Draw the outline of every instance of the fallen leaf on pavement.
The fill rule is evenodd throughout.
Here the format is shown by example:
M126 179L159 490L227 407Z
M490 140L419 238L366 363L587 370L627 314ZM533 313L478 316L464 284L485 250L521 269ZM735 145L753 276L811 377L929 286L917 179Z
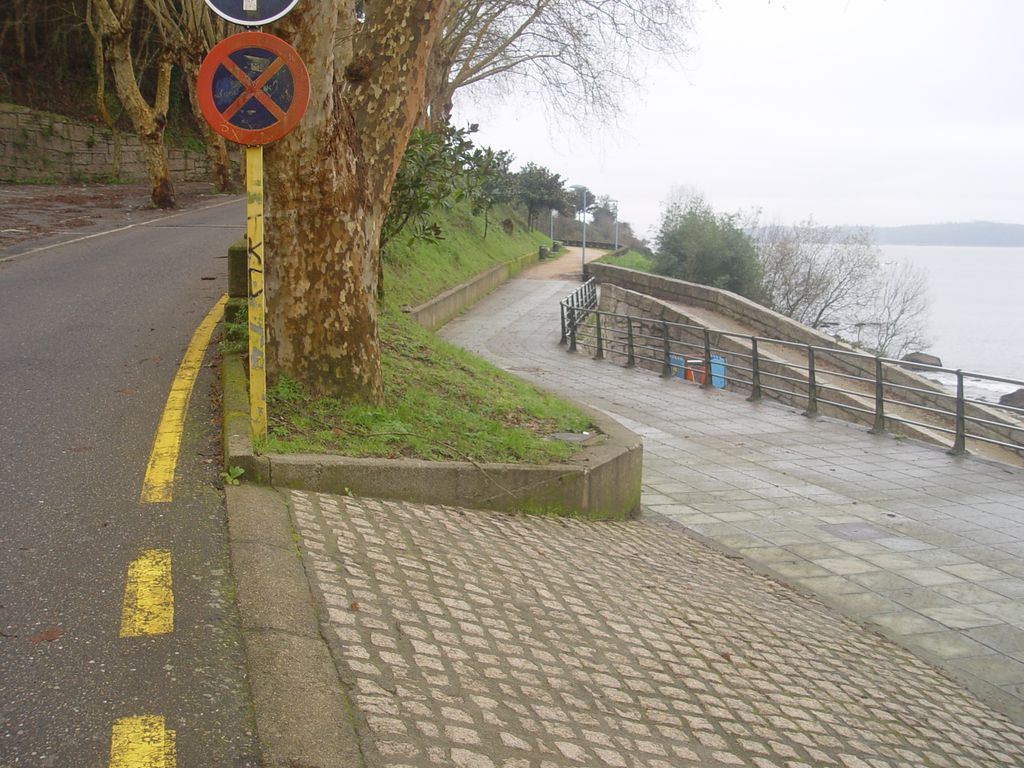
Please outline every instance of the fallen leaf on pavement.
M31 642L37 644L41 642L51 642L62 636L66 631L60 627L53 627L30 637Z

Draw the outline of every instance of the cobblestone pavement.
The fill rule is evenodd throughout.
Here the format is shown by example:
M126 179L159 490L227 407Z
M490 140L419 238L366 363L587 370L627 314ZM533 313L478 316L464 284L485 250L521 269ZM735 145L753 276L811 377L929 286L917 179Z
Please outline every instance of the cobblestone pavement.
M774 402L748 403L741 394L712 390L568 353L558 343L558 301L579 283L518 279L510 282L442 330L445 337L554 392L563 393L605 411L644 437L644 511L669 517L790 584L813 593L832 606L942 666L1020 723L1024 723L1024 471L976 459L951 457L939 449L909 441L867 434L862 427L824 418L810 419Z
M885 768L892 766L1024 766L1024 731L914 655L688 535L677 526L659 522L591 523L291 492L288 496L321 610L323 629L356 708L366 764L403 767L511 768L715 766Z

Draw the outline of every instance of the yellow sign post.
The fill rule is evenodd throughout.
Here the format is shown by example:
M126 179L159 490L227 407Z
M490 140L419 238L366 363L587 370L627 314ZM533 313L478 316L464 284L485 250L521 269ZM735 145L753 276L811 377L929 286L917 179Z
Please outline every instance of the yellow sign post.
M266 342L264 274L264 205L263 182L263 146L250 146L245 149L246 165L248 269L248 338L250 417L253 440L265 438L267 434L266 368L265 346Z
M245 145L247 209L248 273L248 328L250 419L253 438L259 440L267 436L265 292L263 161L263 146L288 134L299 122L308 104L309 90L308 72L298 53L284 40L262 32L247 31L230 36L213 47L200 66L196 86L200 110L214 132L233 142ZM238 0L206 0L213 10L228 19L244 25L256 25L279 18L291 10L297 0L267 0L259 10L255 1L246 3L247 21L230 13Z

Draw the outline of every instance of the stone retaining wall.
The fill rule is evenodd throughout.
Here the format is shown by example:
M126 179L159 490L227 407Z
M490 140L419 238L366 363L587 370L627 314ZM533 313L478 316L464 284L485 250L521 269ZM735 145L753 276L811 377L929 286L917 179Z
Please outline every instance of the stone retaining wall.
M27 183L68 183L110 179L115 159L113 133L104 127L75 121L67 117L0 102L0 181ZM205 153L168 147L168 161L172 179L176 181L204 181L210 178ZM140 142L134 134L122 132L120 136L121 146L121 172L118 180L128 182L146 182L148 177Z
M419 324L430 330L437 329L494 290L505 281L538 261L539 256L538 252L532 252L497 266L461 284L442 293L425 303L405 311Z

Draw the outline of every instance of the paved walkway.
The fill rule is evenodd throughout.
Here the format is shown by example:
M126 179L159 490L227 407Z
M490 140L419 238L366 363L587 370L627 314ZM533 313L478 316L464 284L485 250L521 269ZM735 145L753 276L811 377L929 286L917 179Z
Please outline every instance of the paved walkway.
M770 402L748 403L741 394L702 390L689 383L568 354L558 343L558 300L578 284L519 279L511 282L442 330L444 336L545 387L599 407L642 435L645 443L643 508L678 522L786 582L813 593L842 612L891 637L920 656L936 662L1022 724L1024 718L1024 471L975 459L950 457L941 450L909 441L867 434L862 427L825 419L808 420L793 409ZM775 612L783 638L794 630ZM714 632L704 638L713 648ZM681 566L665 564L674 573Z

